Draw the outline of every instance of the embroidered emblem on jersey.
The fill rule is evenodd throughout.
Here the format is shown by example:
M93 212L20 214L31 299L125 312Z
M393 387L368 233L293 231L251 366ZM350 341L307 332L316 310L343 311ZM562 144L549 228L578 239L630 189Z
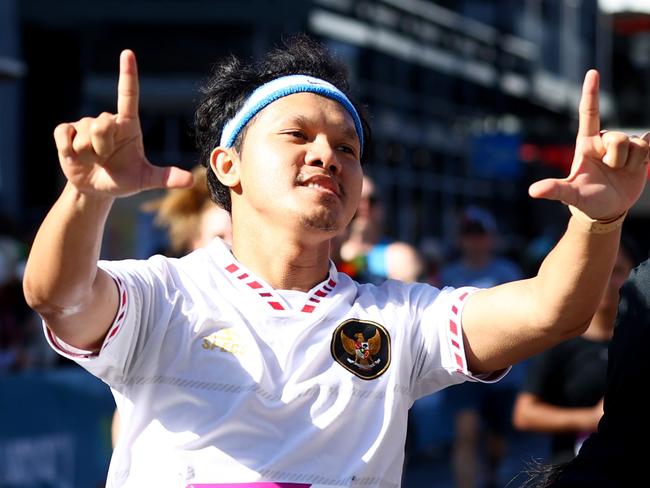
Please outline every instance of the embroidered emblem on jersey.
M391 357L391 349L390 336L384 327L374 322L356 319L350 319L339 325L334 331L331 344L331 353L336 362L360 378L368 380L375 379L384 373L390 365Z
M202 348L210 350L219 349L220 351L232 353L237 356L245 354L245 348L242 343L242 340L238 332L233 328L225 328L211 334L203 338Z

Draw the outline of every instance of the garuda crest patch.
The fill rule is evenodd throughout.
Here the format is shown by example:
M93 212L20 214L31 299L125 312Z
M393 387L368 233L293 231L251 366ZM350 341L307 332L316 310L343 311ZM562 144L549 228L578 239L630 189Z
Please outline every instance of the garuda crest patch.
M369 321L354 319L350 319L339 325L334 331L331 344L331 353L336 362L360 378L367 380L375 379L384 373L390 365L391 357L391 348L390 337L386 329L379 324Z

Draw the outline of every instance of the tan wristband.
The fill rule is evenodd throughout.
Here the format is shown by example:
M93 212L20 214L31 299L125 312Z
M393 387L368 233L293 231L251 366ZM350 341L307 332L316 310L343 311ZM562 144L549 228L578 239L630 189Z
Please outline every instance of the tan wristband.
M569 209L572 215L590 233L603 234L611 232L621 227L627 214L627 211L614 219L602 220L593 219L580 210L569 204Z

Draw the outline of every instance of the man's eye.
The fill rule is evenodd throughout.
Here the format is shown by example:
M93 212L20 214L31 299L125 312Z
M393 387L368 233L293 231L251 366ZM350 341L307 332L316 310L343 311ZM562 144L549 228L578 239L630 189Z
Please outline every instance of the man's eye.
M354 148L352 146L346 145L340 145L339 147L339 151L356 156L356 152Z
M301 131L290 131L286 133L293 137L305 140L307 139L307 137L305 133Z

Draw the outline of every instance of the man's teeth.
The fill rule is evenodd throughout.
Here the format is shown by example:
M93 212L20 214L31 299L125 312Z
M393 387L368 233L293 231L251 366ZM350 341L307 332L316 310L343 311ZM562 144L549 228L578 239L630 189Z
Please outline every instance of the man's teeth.
M308 188L318 189L323 190L337 194L339 194L333 189L327 185L321 185L317 183L314 182L310 182L305 185Z

